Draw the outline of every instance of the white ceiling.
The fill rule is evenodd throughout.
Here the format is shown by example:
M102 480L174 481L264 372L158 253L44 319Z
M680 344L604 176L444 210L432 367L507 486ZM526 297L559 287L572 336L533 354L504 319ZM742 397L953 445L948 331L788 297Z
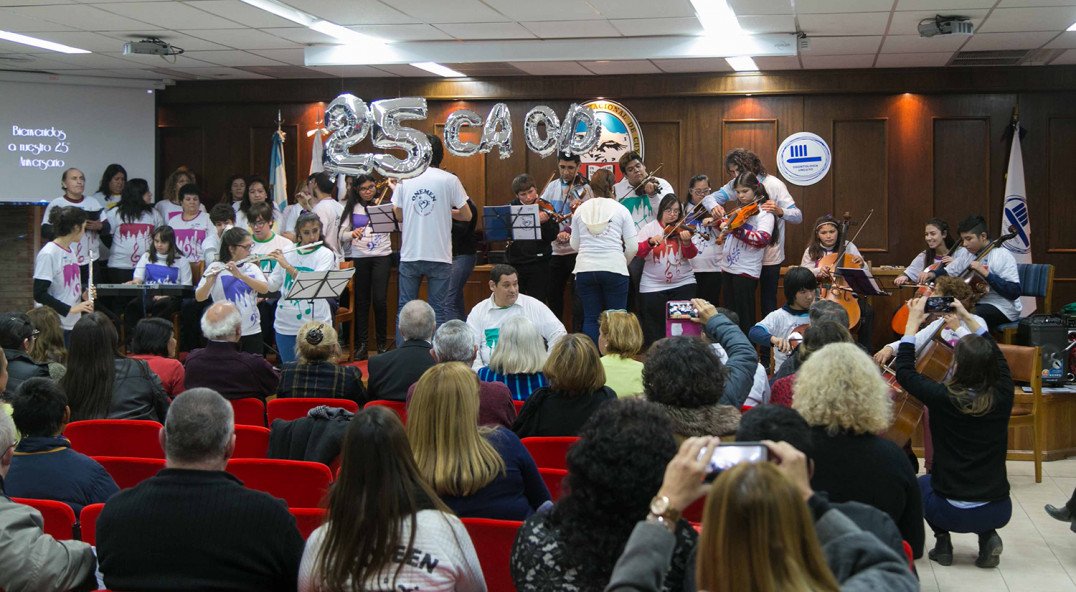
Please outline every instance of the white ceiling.
M141 79L227 79L430 76L428 72L406 65L304 67L304 46L337 43L334 39L236 0L113 0L0 0L0 28L88 50L92 54L66 55L0 40L0 70L50 72L58 74ZM759 57L755 62L764 70L860 68L943 67L960 51L1015 50L1044 50L1036 64L1076 64L1076 32L1064 32L1076 19L1076 0L794 0L746 0L728 0L744 29L753 34L806 33L811 47L794 57ZM386 40L403 42L529 39L573 39L660 36L695 36L702 32L689 0L285 0L292 6L316 16ZM474 76L626 74L672 72L730 72L725 60L712 58L608 61L581 54L577 60L447 65ZM918 37L916 23L937 14L970 16L976 27L974 36ZM183 55L167 60L157 56L122 56L123 42L155 35L186 51Z

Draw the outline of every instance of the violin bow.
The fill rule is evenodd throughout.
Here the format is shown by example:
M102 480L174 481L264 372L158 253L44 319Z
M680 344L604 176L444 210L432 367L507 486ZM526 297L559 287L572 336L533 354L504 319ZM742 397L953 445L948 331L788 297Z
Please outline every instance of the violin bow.
M630 188L626 194L615 198L618 202L626 198L636 191L640 187L653 180L658 172L663 167L663 163L659 163L659 166L655 170L651 172L638 184Z

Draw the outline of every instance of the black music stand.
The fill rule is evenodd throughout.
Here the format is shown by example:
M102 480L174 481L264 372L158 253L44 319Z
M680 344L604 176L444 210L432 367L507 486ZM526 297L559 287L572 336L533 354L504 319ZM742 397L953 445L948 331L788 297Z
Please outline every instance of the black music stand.
M513 240L540 240L540 227L538 223L538 208L536 204L525 205L487 206L483 207L483 214L486 242L501 242Z
M392 204L384 204L375 206L369 206L366 208L370 223L371 229L374 233L383 233L388 234L400 232L400 220L397 218Z
M284 298L288 300L308 300L338 298L341 294L354 274L354 267L345 269L335 269L324 271L299 271L287 293Z
M861 296L880 295L888 296L891 293L882 290L875 277L866 269L857 267L851 268L841 267L837 269L838 273L847 283L854 293Z

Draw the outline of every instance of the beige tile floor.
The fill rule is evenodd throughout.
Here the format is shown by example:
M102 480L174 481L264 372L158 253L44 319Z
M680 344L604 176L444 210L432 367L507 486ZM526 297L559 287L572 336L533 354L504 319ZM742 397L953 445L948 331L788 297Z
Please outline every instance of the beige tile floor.
M1068 524L1050 518L1042 508L1046 504L1061 505L1070 497L1076 485L1076 457L1065 460L1043 463L1043 482L1036 484L1032 462L1008 461L1007 468L1013 499L1013 515L1008 525L998 532L1005 543L1000 565L997 569L982 569L975 567L974 560L977 554L977 537L973 534L953 534L954 562L950 567L941 566L924 557L916 562L923 591L958 592L1076 592L1076 534L1071 531ZM926 549L932 548L934 542L930 529L926 526Z

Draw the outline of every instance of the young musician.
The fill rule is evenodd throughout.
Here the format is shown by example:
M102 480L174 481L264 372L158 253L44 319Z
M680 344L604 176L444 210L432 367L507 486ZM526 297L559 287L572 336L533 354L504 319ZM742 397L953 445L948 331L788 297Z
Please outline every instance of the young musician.
M551 246L548 305L552 312L563 321L565 287L569 285L572 311L573 332L580 332L582 327L582 304L576 291L573 273L577 253L570 245L571 231L571 217L559 222L559 231ZM555 210L562 216L570 216L583 201L593 197L588 180L579 172L581 160L579 155L568 153L558 153L558 177L547 185L540 198L552 204Z
M196 300L203 301L212 298L213 302L228 300L238 308L242 319L242 335L240 343L242 350L249 353L262 355L264 343L260 325L260 316L256 302L257 294L269 291L266 279L259 266L251 262L244 262L239 266L238 261L250 257L254 242L249 232L240 228L236 227L222 233L219 260L208 265L195 292Z
M378 193L374 177L370 175L360 175L354 179L348 192L340 227L339 234L347 259L352 262L355 270L353 287L355 291L355 320L353 324L354 340L358 347L354 354L356 360L365 360L368 355L368 334L369 312L372 304L375 324L374 328L377 351L381 353L387 350L387 294L392 262L391 234L385 233L375 233L371 228L367 207L375 204Z
M294 242L287 239L273 231L274 209L270 204L263 202L252 204L248 212L249 227L255 244L251 251L253 255L268 255L275 251L288 249L293 246ZM263 273L267 275L272 272L277 263L274 259L267 258L259 262Z
M766 249L769 245L777 243L778 237L775 231L775 215L760 208L760 212L749 217L744 224L729 233L723 248L723 288L726 306L738 314L741 329L746 335L756 318L755 297ZM752 172L743 172L733 181L738 203L742 208L755 202L768 200L770 196L765 187Z
M839 229L839 222L832 215L823 215L816 220L814 231L811 242L804 252L801 262L801 266L809 268L819 280L829 280L831 275L827 267L819 267L819 260L827 255L841 251L837 244ZM857 298L861 314L858 335L858 342L869 349L871 346L873 310L866 298ZM845 254L850 255L855 265L863 265L864 261L858 249L851 241L845 239Z
M235 213L231 206L227 203L219 203L210 210L209 215L210 221L213 226L213 230L207 232L207 236L202 243L203 260L210 262L215 261L219 258L220 241L220 237L226 230L235 226L236 219Z
M110 283L122 283L132 279L135 267L142 255L148 251L152 245L152 236L154 229L164 223L153 207L152 196L148 184L144 179L136 178L126 182L120 199L117 205L106 213L112 231L113 239L108 261L109 279Z
M250 231L250 210L253 205L259 203L266 203L270 205L273 217L272 221L273 231L277 231L278 223L281 213L269 200L268 185L265 180L258 176L250 176L246 182L246 192L236 211L236 226Z
M316 321L332 324L332 313L327 299L301 300L290 300L283 297L290 289L300 271L325 272L337 268L335 255L329 248L319 245L312 248L303 248L308 245L322 241L321 221L314 213L301 214L294 230L299 237L296 248L292 245L286 248L290 251L284 254L280 248L269 253L276 264L268 278L269 291L281 291L282 297L277 301L274 322L274 327L277 349L282 363L296 360L295 348L298 331L307 322Z
M990 290L975 306L976 313L986 321L990 330L994 330L999 325L1017 320L1022 309L1020 301L1021 292L1017 265L1011 253L1006 248L996 248L989 250L981 260L976 260L981 252L991 244L987 236L986 223L982 216L974 215L962 221L957 228L966 250L961 257L955 257L953 262L932 274L936 277L944 275L962 276L968 268L985 277Z
M538 209L538 223L540 227L540 238L535 240L510 240L506 250L508 262L518 271L519 290L543 303L547 300L549 284L549 262L551 258L551 244L558 234L559 226L555 219L546 211ZM538 203L538 194L535 182L531 175L524 173L514 178L512 182L512 192L516 197L508 205L532 205Z
M182 211L168 218L166 223L175 230L176 241L184 257L190 262L198 262L203 261L202 246L211 225L210 218L200 203L200 189L194 183L188 183L180 188L178 193L182 207Z
M196 184L196 177L193 171L185 167L179 167L168 176L163 185L163 197L155 206L164 223L168 223L172 217L180 215L183 209L179 192L184 185L191 184ZM204 206L200 206L201 211L206 212Z
M964 322L959 315L951 314L937 314L933 320L915 334L915 348L917 355L941 327L939 338L953 346L963 337L973 333L972 329ZM958 278L943 276L936 280L931 296L942 297L951 297L960 301L966 311L974 310L974 306L971 302L972 290L967 284ZM874 355L874 360L880 364L887 364L896 354L900 341L895 341L885 346ZM981 326L986 326L986 321L980 316L969 312L970 317Z
M689 261L698 253L689 230L668 231L669 227L674 227L684 218L680 202L674 194L666 194L660 202L656 220L644 225L637 238L639 245L636 256L645 260L639 291L644 335L644 347L665 336L666 304L672 300L690 300L696 296L696 280Z
M706 232L707 236L696 232L691 239L699 253L689 260L696 279L698 297L716 305L720 304L722 275L723 245L717 243L718 230L711 228L713 219L705 208L704 201L711 192L708 175L700 174L695 176L689 181L690 195L686 207L685 218L694 220L694 226Z
M933 264L938 263L949 265L958 257L963 257L966 250L959 246L952 256L947 255L955 243L949 232L949 226L947 222L939 218L932 218L926 222L924 234L926 249L920 254L905 268L904 273L893 280L894 285L900 286L910 281L919 284L927 284L932 278L925 269Z
M336 184L333 175L326 171L322 171L315 176L312 186L313 193L307 202L311 212L317 215L322 222L322 228L338 228L344 213L344 207L336 198ZM323 234L324 243L336 256L338 262L343 260L343 250L337 232Z
M621 156L618 165L624 177L613 186L613 197L627 208L632 217L636 235L641 231L642 227L655 219L655 213L662 197L667 194L676 192L666 180L655 176L650 176L640 154L632 150ZM642 259L629 261L629 287L627 309L634 311L636 307L636 297L641 279L643 264Z
M71 245L77 245L83 237L86 214L84 210L75 206L53 207L50 203L48 223L56 237L38 251L35 263L33 296L38 305L48 306L58 312L66 343L71 331L83 312L93 312L93 302L84 300L78 258Z
M297 184L296 190L289 200L288 205L285 206L279 218L279 233L290 241L294 241L298 239L294 234L295 225L300 215L309 211L309 201L313 194L312 186L315 175L310 175L306 181Z
M788 338L795 328L809 323L809 310L816 298L817 281L811 270L804 267L792 267L784 275L784 292L787 302L782 308L772 311L750 329L748 336L754 344L774 348L774 369L780 368L792 349Z
M82 284L88 284L88 266L91 261L98 261L100 254L100 245L99 234L108 234L107 220L104 216L104 204L92 196L84 196L85 176L81 171L73 167L64 171L61 178L61 185L64 191L62 196L51 201L44 212L41 231L42 238L49 239L60 235L51 227L51 210L61 207L75 207L85 211L85 231L71 249L80 267Z
M110 210L115 207L121 199L127 180L127 173L124 167L119 164L114 163L107 166L101 178L97 192L91 195L105 205L106 210Z
M133 279L124 283L133 284L155 284L192 285L192 275L189 263L182 255L177 245L173 228L165 224L156 228L152 234L152 248L140 256L135 269ZM157 295L147 295L146 312L148 316L169 318L171 314L180 310L182 300L179 296ZM133 327L142 316L142 303L136 299L127 307L125 315L127 325Z

